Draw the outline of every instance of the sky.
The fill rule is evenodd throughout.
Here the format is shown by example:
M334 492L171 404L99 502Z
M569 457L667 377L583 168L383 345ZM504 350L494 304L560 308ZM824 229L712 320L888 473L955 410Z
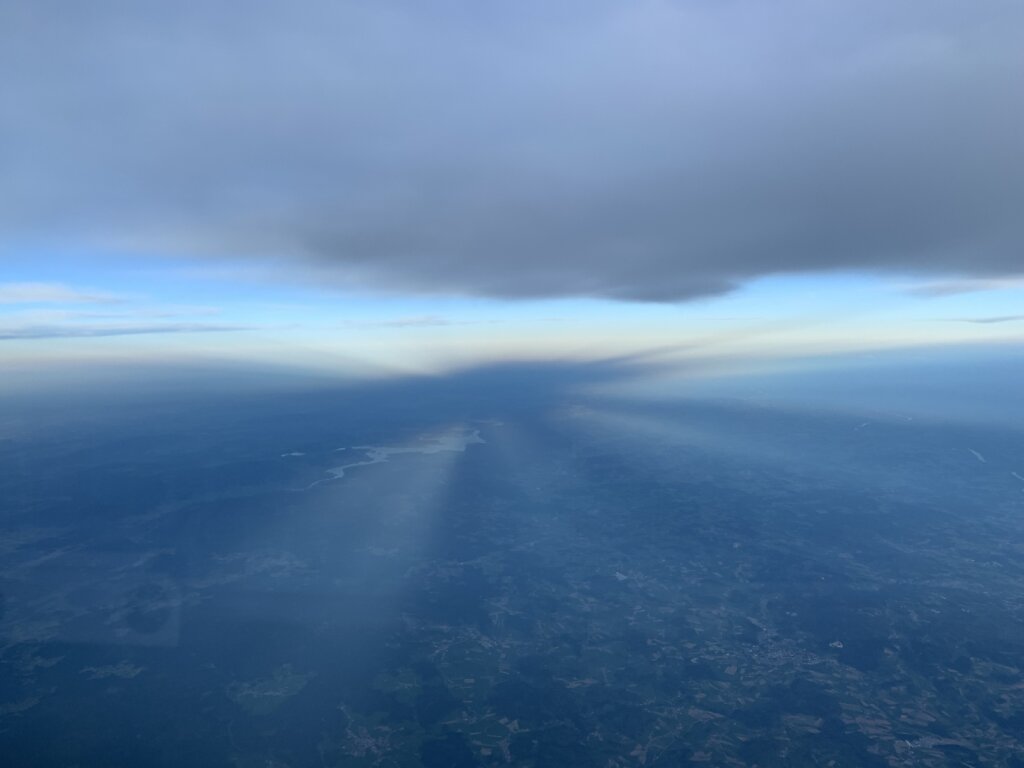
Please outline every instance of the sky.
M350 372L429 372L503 360L697 357L707 361L830 354L879 348L1021 342L1024 337L1024 10L1020 2L848 2L701 0L482 3L338 2L69 2L0 2L0 361L23 367L103 361L246 360Z

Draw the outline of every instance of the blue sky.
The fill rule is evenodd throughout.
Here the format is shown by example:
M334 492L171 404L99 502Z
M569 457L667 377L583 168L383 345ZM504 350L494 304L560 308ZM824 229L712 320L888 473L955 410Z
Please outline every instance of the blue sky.
M150 255L29 251L7 256L8 267L0 287L0 348L7 359L28 365L71 359L149 361L216 358L284 363L343 372L427 372L504 359L594 359L654 349L661 358L796 356L903 346L1021 341L1024 330L1024 284L1013 280L982 281L847 274L766 277L749 283L727 295L680 302L654 303L588 298L513 299L355 291L323 287L296 279L285 269Z

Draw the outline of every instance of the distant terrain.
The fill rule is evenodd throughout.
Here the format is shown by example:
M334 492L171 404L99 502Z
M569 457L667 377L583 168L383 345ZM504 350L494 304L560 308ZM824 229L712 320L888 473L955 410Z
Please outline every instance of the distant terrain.
M651 399L609 395L588 371L507 365L443 377L237 395L181 392L5 402L0 421L0 750L4 766L688 766L1024 766L1024 434L1016 426L911 415L898 407L870 409L768 401L727 393Z

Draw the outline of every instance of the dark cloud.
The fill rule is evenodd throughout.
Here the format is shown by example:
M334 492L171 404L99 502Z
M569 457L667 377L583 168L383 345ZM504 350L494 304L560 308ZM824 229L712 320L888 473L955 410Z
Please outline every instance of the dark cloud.
M0 110L0 225L11 243L42 237L95 246L219 257L266 258L298 279L372 288L511 296L589 295L642 300L675 300L722 293L764 274L843 269L993 278L1024 271L1024 99L1019 88L1024 67L1024 5L1015 0L907 2L781 0L507 3L181 2L0 3L0 68L5 74Z

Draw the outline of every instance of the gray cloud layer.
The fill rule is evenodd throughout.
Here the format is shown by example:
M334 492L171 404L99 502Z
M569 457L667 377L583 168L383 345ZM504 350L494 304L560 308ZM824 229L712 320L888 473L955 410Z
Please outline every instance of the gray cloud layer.
M375 3L65 2L0 3L0 147L0 230L12 241L43 237L102 246L211 256L267 257L303 279L387 289L510 296L587 295L646 300L673 300L725 292L748 278L781 272L847 269L990 277L1024 272L1024 45L1024 5L1016 0L907 2L780 0L462 3Z

